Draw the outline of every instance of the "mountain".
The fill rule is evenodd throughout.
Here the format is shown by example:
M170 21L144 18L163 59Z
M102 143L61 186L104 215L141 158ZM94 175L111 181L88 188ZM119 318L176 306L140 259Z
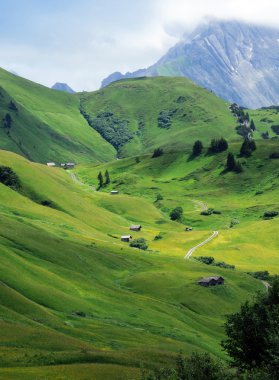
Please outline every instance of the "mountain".
M65 83L61 83L57 82L50 88L58 91L66 92L67 93L74 94L75 92L72 88L68 86L69 85Z
M111 82L119 79L143 76L186 76L198 84L212 91L227 101L234 102L249 108L258 108L279 103L279 78L278 74L279 66L279 30L235 21L211 21L208 23L200 26L191 34L186 36L176 45L167 52L159 61L149 68L126 74L116 73L111 75L102 82L102 86L106 86Z
M33 161L42 162L54 162L73 161L78 163L83 162L99 162L115 158L115 149L102 138L95 130L91 128L82 116L79 109L80 105L79 99L76 95L55 91L22 78L0 69L0 149L8 150L22 155ZM9 126L3 120L8 114L11 119Z
M232 116L227 103L209 91L184 78L177 78L163 77L149 78L145 77L114 82L108 86L96 92L81 94L81 111L91 126L116 148L120 157L131 156L143 153L150 152L159 147L173 151L184 150L192 145L194 141L202 136L205 142L209 142L211 138L224 136L228 139L236 139L236 119Z

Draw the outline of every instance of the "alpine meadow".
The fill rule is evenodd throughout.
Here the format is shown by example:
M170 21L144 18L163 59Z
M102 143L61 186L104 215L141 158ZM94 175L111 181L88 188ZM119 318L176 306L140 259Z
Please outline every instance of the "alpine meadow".
M221 22L223 40L212 25L201 27L201 35L186 37L167 54L183 74L148 70L109 76L98 90L76 92L65 83L57 83L50 88L0 68L0 379L7 380L261 380L277 380L279 375L279 164L279 104L250 109L227 98L228 74L216 78L219 97L214 93L215 71L207 69L208 53L222 64L235 54L240 68L229 69L235 77L239 69L243 81L250 50L252 70L268 63L260 94L246 104L278 97L275 77L271 95L268 91L269 75L278 69L275 59L278 42L266 60L251 57L271 46L278 29L270 31L225 20ZM193 71L189 64L200 65L210 78L206 84L184 74ZM241 35L230 50L231 24ZM247 91L237 98L249 99L253 87L247 74ZM65 69L74 64L80 78L83 68L81 60L75 59ZM170 67L164 59L156 67ZM257 43L262 44L257 51L249 45ZM226 44L225 54L221 48L217 40ZM254 79L264 78L258 71ZM59 54L66 54L67 44ZM49 61L46 55L45 70Z

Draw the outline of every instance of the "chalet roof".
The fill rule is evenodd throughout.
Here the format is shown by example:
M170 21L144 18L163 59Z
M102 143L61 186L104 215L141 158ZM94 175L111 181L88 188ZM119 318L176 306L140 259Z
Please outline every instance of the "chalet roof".
M209 276L211 277L206 277L201 279L201 280L198 281L200 282L209 282L213 280L216 281L223 280L225 279L221 276Z
M130 229L131 228L142 228L142 226L140 225L131 225Z
M120 238L124 239L130 239L133 237L130 235L125 235Z

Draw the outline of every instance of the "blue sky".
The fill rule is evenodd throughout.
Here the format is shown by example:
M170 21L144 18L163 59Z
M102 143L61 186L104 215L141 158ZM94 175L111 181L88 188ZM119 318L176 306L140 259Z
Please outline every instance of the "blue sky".
M0 67L14 71L23 76L50 87L55 81L66 82L76 90L92 90L98 88L102 79L114 71L131 71L151 65L176 43L184 32L190 31L207 15L223 18L243 18L249 21L279 25L279 0L273 0L240 0L107 0L0 0Z

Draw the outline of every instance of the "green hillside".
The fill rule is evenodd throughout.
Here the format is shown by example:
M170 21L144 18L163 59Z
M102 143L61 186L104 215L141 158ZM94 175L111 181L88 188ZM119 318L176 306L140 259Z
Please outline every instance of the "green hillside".
M99 162L115 158L115 149L89 126L79 112L79 100L76 96L52 90L19 77L0 69L0 148L18 153L30 159L41 163L71 161L78 162ZM6 126L3 120L8 113L12 119L10 127Z
M105 139L113 144L119 152L119 156L131 156L151 151L159 146L171 150L184 150L188 147L198 138L202 137L208 143L212 138L224 136L229 139L234 139L238 138L235 130L236 122L228 108L228 104L205 89L184 78L174 78L158 77L156 78L142 78L120 81L114 83L99 91L81 95L81 104L82 110L92 127L99 131Z
M1 273L0 294L1 303L0 314L1 335L0 340L1 374L6 379L26 379L49 378L86 379L89 373L97 379L127 379L139 377L139 365L152 366L172 361L180 350L186 353L198 350L205 350L219 357L226 358L220 348L225 315L238 309L241 302L249 298L258 290L264 290L263 284L241 271L210 267L192 260L185 261L184 255L190 248L206 238L212 231L213 224L221 221L201 221L200 210L196 203L200 194L190 195L182 182L178 180L180 171L188 171L184 155L166 155L156 161L144 156L137 165L134 159L119 160L107 165L116 180L116 174L134 178L133 186L124 183L118 186L121 193L115 197L105 192L95 192L91 186L75 182L68 172L34 163L12 153L0 151L0 165L9 165L19 177L22 185L18 193L0 183L0 207L1 211L0 232L0 269ZM146 252L130 248L120 241L120 236L128 233L131 223L142 223L144 229L136 235L146 238L150 248ZM167 208L181 200L189 218L198 226L192 233L185 232L185 225L169 220ZM198 278L215 274L223 275L226 281L225 286L208 289L196 285ZM95 178L96 171L104 167L82 167L80 178ZM206 247L215 250L227 237L225 228L217 239ZM160 207L154 203L154 195L160 190L166 199ZM173 181L175 194L167 184L174 175L177 179ZM189 163L189 171L193 170L194 163ZM154 238L160 234L163 238L159 240ZM201 159L204 165L207 159Z

